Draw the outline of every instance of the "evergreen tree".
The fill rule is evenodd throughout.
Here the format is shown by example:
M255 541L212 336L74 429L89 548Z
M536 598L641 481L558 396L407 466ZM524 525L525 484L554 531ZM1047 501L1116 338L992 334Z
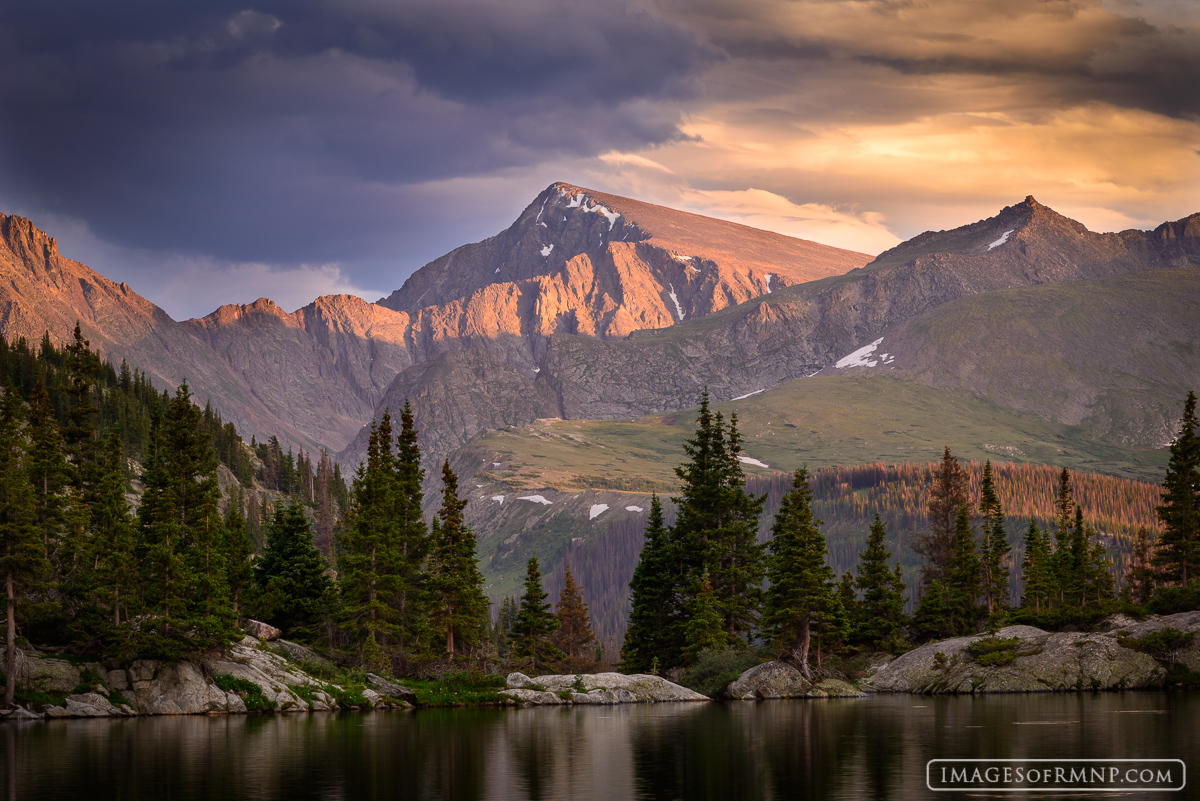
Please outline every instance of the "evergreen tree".
M894 572L887 566L892 554L885 548L886 526L877 512L870 529L867 547L860 558L856 583L862 594L855 638L873 648L893 650L898 647L907 621L904 611L904 591L906 586L900 576L898 563Z
M1131 556L1130 564L1125 580L1132 599L1135 603L1144 605L1149 602L1153 594L1157 573L1153 565L1153 544L1146 526L1140 526L1136 534Z
M239 487L235 487L231 493L225 517L225 556L227 568L227 576L235 619L240 619L243 608L250 599L248 595L253 591L256 582L252 563L253 551L245 519L242 512L245 505L244 495Z
M792 487L783 498L772 528L772 539L768 545L771 555L768 565L769 587L764 618L765 628L778 646L781 659L792 662L810 679L809 655L813 629L834 624L843 615L837 596L836 575L828 563L826 541L819 529L821 521L813 519L807 469L802 468L794 475Z
M86 556L81 553L85 526L84 513L78 490L73 484L74 471L66 458L63 440L56 421L54 407L40 375L30 398L28 421L29 450L25 460L26 470L34 491L36 524L42 538L45 551L59 578L60 585L71 597L79 594L84 578L80 572L86 568Z
M842 575L838 585L838 598L845 617L847 642L853 641L858 642L857 632L862 622L862 607L857 595L855 578L851 570L846 570Z
M947 576L952 558L958 510L966 507L968 502L968 480L965 472L948 447L944 449L943 459L930 491L927 512L929 526L927 530L919 533L913 549L923 560L920 575L919 589L922 595L934 580L943 579Z
M1006 560L1011 550L1005 529L1003 509L996 489L991 462L987 460L980 486L980 513L983 519L982 543L980 564L981 572L981 583L987 614L991 615L997 608L1006 604L1008 599L1009 576Z
M115 430L110 433L99 465L98 478L90 507L90 523L92 534L92 563L94 567L92 586L92 599L100 608L110 610L114 636L119 638L123 606L127 622L129 618L128 606L135 594L137 578L137 565L134 558L136 540L136 525L125 496L125 460L118 434Z
M700 577L707 569L727 632L731 637L746 635L756 627L761 603L765 564L763 546L757 542L758 522L765 503L765 496L756 498L746 494L744 473L738 458L741 453L741 440L734 414L727 432L721 413L711 414L706 391L703 396L695 436L683 445L689 460L674 470L682 482L681 496L673 498L680 510L672 534L681 544L681 594L690 597L698 592Z
M237 634L226 576L223 522L218 509L217 460L210 438L201 427L202 412L193 404L187 384L183 383L169 403L168 414L154 429L152 451L143 476L146 488L139 511L141 549L146 572L141 585L147 614L141 629L150 636L145 648L165 658L178 658L195 650L222 646Z
M1170 446L1170 457L1163 483L1162 505L1156 510L1164 528L1158 539L1155 560L1163 580L1186 588L1200 577L1200 439L1197 435L1196 396L1194 392L1189 392L1185 401L1179 433Z
M955 536L951 563L946 579L946 585L950 593L951 603L955 630L962 633L973 633L978 615L977 600L980 594L980 564L976 551L976 544L971 528L968 510L965 506L960 508L956 521Z
M391 520L398 550L398 589L397 600L402 628L401 645L419 640L425 611L426 579L422 569L431 547L422 510L424 471L420 465L421 456L411 407L406 399L401 415L401 430L397 438L397 451L394 467ZM444 495L441 514L441 532L443 544L448 536L453 538L452 551L438 555L438 564L453 564L466 571L454 580L459 586L456 604L458 620L472 647L476 644L475 634L481 603L487 608L481 589L474 591L468 586L474 583L482 587L482 579L475 561L475 536L462 523L461 512L466 503ZM443 471L444 486L457 485L457 479L446 465ZM442 581L443 599L447 585Z
M1078 544L1073 542L1075 506L1068 468L1064 467L1061 471L1056 497L1057 516L1055 523L1055 538L1051 563L1057 595L1051 602L1066 603L1068 597L1076 597L1080 589L1077 582L1080 566Z
M583 600L582 593L574 578L569 561L565 565L564 583L555 612L558 622L558 627L553 637L554 644L576 662L584 661L586 657L594 651L596 639L590 620L588 606Z
M524 592L512 631L512 652L516 657L530 660L533 668L538 669L566 656L551 641L551 636L557 628L558 620L551 610L551 605L546 601L548 594L543 589L537 556L531 556L527 563L527 573Z
M730 645L730 639L718 607L716 596L706 570L702 575L700 589L689 605L690 614L686 627L686 643L683 654L684 660L690 663L696 662L704 651L722 651Z
M399 599L403 591L400 543L392 513L395 487L390 416L386 410L378 426L373 423L369 438L367 459L357 470L352 491L352 501L344 523L340 545L341 587L345 623L352 638L361 644L360 661L364 666L383 669L393 645L402 635Z
M678 596L681 577L681 559L679 543L664 525L661 504L657 495L653 495L640 557L630 582L631 610L621 655L621 670L630 673L648 672L655 657L663 665L676 665L681 663L686 634L684 628L686 616L680 608Z
M438 528L431 561L429 581L430 587L429 620L431 628L438 633L445 646L445 653L452 659L456 653L468 653L482 641L488 618L490 605L482 590L483 580L475 555L475 535L463 520L462 513L467 501L457 496L457 477L445 461L442 468L443 490L442 502L438 515Z
M254 566L255 579L261 594L262 613L266 621L286 631L290 638L313 641L317 636L323 619L328 616L334 605L332 580L326 573L327 567L313 542L313 533L301 500L295 499L286 505L277 506L272 520L267 529L266 545L262 556Z
M1024 542L1024 559L1022 571L1023 587L1022 606L1027 609L1031 608L1038 614L1049 607L1050 600L1055 596L1054 570L1047 534L1040 530L1035 519L1031 518Z
M15 682L17 673L15 640L18 618L34 610L32 600L48 591L52 585L51 567L46 554L44 539L36 524L35 496L27 469L28 442L22 427L23 417L20 397L13 387L7 386L0 401L0 574L5 580L6 608L5 705L11 707L14 702Z

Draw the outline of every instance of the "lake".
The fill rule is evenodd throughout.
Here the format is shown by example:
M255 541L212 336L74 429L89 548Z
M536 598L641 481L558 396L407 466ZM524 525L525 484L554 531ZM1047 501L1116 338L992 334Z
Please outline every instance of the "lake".
M964 697L876 696L870 699L507 709L473 709L268 716L183 717L0 724L7 798L14 799L148 799L596 799L905 799L961 796L927 791L924 764L932 758L1178 758L1200 764L1200 694L1127 692ZM1181 793L1135 793L1126 798L1200 798L1191 785ZM1100 794L1063 794L1059 798L1114 797Z

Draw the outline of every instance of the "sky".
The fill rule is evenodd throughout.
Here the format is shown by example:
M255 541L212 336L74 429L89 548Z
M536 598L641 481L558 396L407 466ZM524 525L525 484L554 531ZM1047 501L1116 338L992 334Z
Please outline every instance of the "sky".
M872 254L926 230L947 229L985 218L1029 195L1098 231L1147 228L1200 211L1200 4L1190 0L551 0L260 0L163 3L159 0L0 0L0 211L27 216L58 240L61 252L133 287L179 320L266 295L290 311L322 294L345 292L375 300L400 286L413 270L454 248L501 232L549 183L563 181Z

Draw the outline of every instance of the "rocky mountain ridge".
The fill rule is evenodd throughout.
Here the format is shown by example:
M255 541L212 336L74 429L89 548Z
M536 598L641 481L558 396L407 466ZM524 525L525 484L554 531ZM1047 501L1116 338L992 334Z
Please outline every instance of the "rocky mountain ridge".
M479 244L467 245L419 270L403 287L377 305L349 295L325 296L290 314L269 300L223 306L204 318L178 322L124 284L117 285L82 264L60 256L55 241L23 217L0 217L0 335L38 340L48 330L55 341L68 339L77 319L94 347L116 362L125 359L170 389L187 379L199 401L210 400L246 437L276 435L292 447L343 449L386 401L384 394L402 370L453 358L445 354L482 351L469 357L535 377L549 336L561 332L590 337L623 337L643 328L668 326L813 277L836 274L867 262L868 256L556 183L543 192L508 230Z
M412 368L400 373L379 406L397 409L407 397L415 404L426 448L438 458L503 420L504 425L524 425L544 416L568 419L621 419L695 406L704 386L717 398L731 398L819 372L880 337L889 328L913 320L951 302L1008 289L1069 284L1161 269L1193 270L1200 265L1200 214L1144 231L1096 234L1030 198L988 219L952 231L926 233L845 274L787 287L664 329L634 331L622 340L579 336L563 331L551 333L534 371L512 370L505 384L513 394L508 399L479 391L483 384L461 370ZM441 398L458 396L457 425L450 429L423 415ZM365 452L365 431L341 455L352 463ZM504 371L498 357L479 355L493 374Z

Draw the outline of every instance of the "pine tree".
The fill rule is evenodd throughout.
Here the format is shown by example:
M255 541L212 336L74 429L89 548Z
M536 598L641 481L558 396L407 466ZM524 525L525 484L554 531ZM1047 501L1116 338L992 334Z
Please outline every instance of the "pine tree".
M242 611L255 587L255 577L252 563L253 551L245 519L242 512L245 502L242 490L238 487L232 491L225 517L225 541L224 545L228 581L235 619L240 619Z
M1022 571L1023 589L1022 606L1027 609L1031 608L1038 614L1049 607L1050 600L1055 596L1054 570L1047 534L1040 530L1035 519L1031 518L1024 542L1024 559Z
M764 548L757 540L758 522L765 504L765 496L756 498L746 494L744 473L738 458L741 453L741 440L735 414L727 431L721 414L711 415L707 392L703 396L695 435L683 445L689 460L674 470L683 484L681 495L673 498L680 510L672 534L681 544L681 593L690 597L698 591L700 576L707 569L727 632L732 637L746 635L756 627L762 600L762 584L765 574Z
M855 638L873 648L888 649L897 648L902 638L902 633L907 621L904 611L904 591L906 587L899 574L899 563L894 573L887 565L892 555L885 546L886 526L877 512L870 528L867 547L860 558L856 583L862 594Z
M406 400L401 415L401 430L397 438L397 452L394 467L391 520L398 550L398 589L397 600L402 629L401 646L419 639L421 634L421 619L425 614L426 577L422 569L432 546L422 512L424 471L420 465L421 458L411 405ZM465 626L464 633L475 631L480 603L484 603L481 589L475 592L468 585L474 582L482 587L482 579L474 559L475 537L461 522L461 513L465 501L448 504L449 498L444 495L441 516L441 531L443 542L450 533L455 539L451 561L466 572L455 580L462 585L458 591L459 625ZM443 471L443 484L449 487L448 480L457 487L457 478L450 472L447 464ZM472 647L477 644L471 632L468 640ZM445 554L438 559L444 561Z
M438 633L445 646L444 651L451 659L458 653L468 653L482 642L490 605L482 590L483 580L475 555L475 535L463 520L462 513L467 501L458 497L457 477L445 461L442 468L443 490L442 502L438 515L438 531L430 561L429 620L431 628Z
M114 637L120 637L121 611L125 607L125 619L129 619L128 606L135 593L137 577L137 565L134 558L136 540L136 525L125 496L125 459L118 434L115 430L110 433L99 465L98 478L90 507L90 524L92 535L90 562L94 565L92 588L92 599L100 608L110 610Z
M1157 510L1159 519L1163 524L1163 530L1158 539L1155 560L1163 580L1186 588L1200 577L1200 436L1197 436L1196 397L1195 392L1189 392L1185 401L1179 432L1170 447L1170 457L1163 483L1162 505Z
M221 646L237 635L225 569L223 521L218 508L217 459L210 437L202 428L202 413L193 402L186 382L169 401L168 412L153 433L152 451L143 476L146 487L138 512L143 563L147 572L141 584L148 615L142 628L151 638L145 646L165 658L178 658L195 650Z
M1079 591L1077 580L1079 568L1078 553L1073 553L1072 535L1074 530L1075 506L1068 468L1064 467L1061 471L1056 497L1057 515L1055 523L1055 537L1051 564L1052 564L1057 595L1051 602L1065 603L1069 597L1075 597Z
M288 633L292 639L315 640L323 621L334 608L334 584L326 573L327 567L313 542L313 532L304 511L303 502L297 499L286 505L279 505L267 530L266 546L262 555L254 567L255 579L261 594L262 613L266 621Z
M15 638L18 618L34 607L33 599L52 588L51 566L46 554L44 539L36 524L35 496L27 469L28 441L22 429L23 417L20 396L15 388L7 386L0 401L0 574L5 580L6 606L5 706L13 706L17 671Z
M944 449L943 458L929 495L927 514L930 528L919 533L913 549L923 560L920 575L919 589L922 595L934 580L944 579L948 574L952 557L958 510L968 504L968 480L965 472L948 447Z
M1153 565L1153 544L1146 526L1140 526L1136 534L1129 567L1125 580L1133 601L1143 605L1149 602L1153 594L1157 573Z
M777 644L781 659L792 662L810 679L809 655L814 628L834 624L843 613L837 598L836 575L828 563L826 541L819 529L821 521L813 519L807 469L802 468L794 475L792 487L783 498L775 517L769 549L768 576L770 581L764 618L765 629Z
M951 564L945 582L950 594L955 631L961 633L973 633L978 615L977 600L980 594L980 576L981 570L967 507L961 507L957 516Z
M551 605L546 601L548 594L543 590L540 570L536 556L531 556L527 563L527 573L524 592L512 631L512 654L518 658L529 659L533 668L538 669L566 656L550 640L558 625L558 619L551 611Z
M362 644L361 663L368 667L382 670L394 645L402 636L399 600L403 589L400 544L392 514L395 487L390 416L386 410L378 426L372 423L366 463L359 465L353 484L351 505L344 522L340 544L341 592L344 603L343 616L351 637Z
M980 564L981 572L981 583L987 612L990 616L997 608L1006 604L1008 599L1009 575L1005 562L1011 550L1005 529L1003 509L996 489L991 463L989 459L985 464L983 476L980 487L980 513L983 519L982 543Z
M720 614L715 593L706 570L702 575L700 589L689 605L689 619L686 625L686 644L683 652L684 662L695 663L704 651L720 651L730 646L730 639L724 627L725 622Z
M564 566L564 584L555 611L558 622L558 627L553 637L554 644L576 662L583 662L588 655L594 651L596 639L590 620L588 606L583 600L582 593L574 578L569 561Z
M686 633L684 629L686 617L679 605L679 587L681 580L681 557L679 544L664 524L661 505L657 496L653 494L642 551L630 582L631 610L621 655L621 669L628 673L641 673L650 670L652 661L657 657L662 665L682 664Z

